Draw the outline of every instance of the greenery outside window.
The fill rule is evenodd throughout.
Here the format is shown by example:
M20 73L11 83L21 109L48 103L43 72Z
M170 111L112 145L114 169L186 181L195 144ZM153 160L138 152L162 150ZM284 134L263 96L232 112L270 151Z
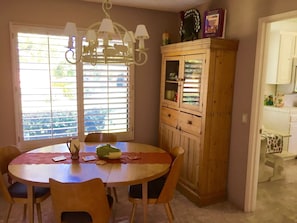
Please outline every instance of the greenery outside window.
M117 135L118 140L132 140L134 136L134 103L134 67L123 64L102 64L94 65L81 63L74 65L67 63L64 57L69 38L63 35L63 29L44 28L14 24L11 24L11 35L13 62L15 98L15 109L17 137L17 143L20 148L32 148L44 145L64 142L71 137L78 137L83 141L85 134L92 132L111 132Z

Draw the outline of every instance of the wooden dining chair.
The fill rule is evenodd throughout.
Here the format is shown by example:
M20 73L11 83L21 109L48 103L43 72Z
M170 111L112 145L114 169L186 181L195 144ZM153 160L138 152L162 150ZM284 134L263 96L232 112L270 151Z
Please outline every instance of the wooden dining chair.
M85 142L116 142L117 140L117 138L115 134L109 133L89 133L85 138Z
M166 175L159 178L155 180L148 182L148 204L164 204L164 205L169 222L173 222L174 216L169 202L173 199L174 194L176 187L180 174L183 162L184 150L182 147L176 147L171 150L171 154L174 159L172 163L169 171ZM129 200L133 205L131 214L130 219L130 223L134 222L135 212L138 203L142 203L142 184L134 185L129 187Z
M9 207L6 215L3 222L7 223L12 209L13 204L20 203L24 204L23 221L26 217L28 199L27 198L27 185L17 182L12 182L12 181L8 174L8 164L16 157L22 153L14 146L8 146L0 148L0 169L1 173L0 180L0 190L5 200L9 203ZM42 223L41 207L40 203L50 196L50 192L49 188L39 187L34 187L34 204L36 204L37 214L39 223Z
M92 179L84 182L74 183L63 183L50 178L49 180L50 184L51 194L52 203L55 216L57 222L62 223L108 223L110 219L113 199L110 195L106 195L104 184L100 178Z
M85 142L116 142L117 140L117 138L115 134L111 133L89 133L85 138ZM113 192L114 196L116 202L118 202L118 199L116 189L115 187L112 187ZM109 194L111 194L111 189L109 186L107 189Z

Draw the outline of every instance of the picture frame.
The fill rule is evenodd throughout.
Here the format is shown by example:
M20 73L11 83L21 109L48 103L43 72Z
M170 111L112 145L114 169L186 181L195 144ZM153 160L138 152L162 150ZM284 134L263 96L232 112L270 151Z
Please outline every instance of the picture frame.
M214 37L220 38L224 38L225 37L225 33L226 13L226 9L220 8L212 10L210 10L205 12L204 19L203 34L203 38Z

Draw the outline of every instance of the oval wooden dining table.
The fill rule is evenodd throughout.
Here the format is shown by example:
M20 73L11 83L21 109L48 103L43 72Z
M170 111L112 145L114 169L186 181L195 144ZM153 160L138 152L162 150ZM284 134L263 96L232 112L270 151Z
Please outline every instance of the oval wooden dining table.
M10 176L15 180L23 183L28 186L28 200L29 222L34 223L33 186L49 187L49 177L65 183L72 182L81 182L95 178L101 178L104 183L109 187L125 186L137 184L142 184L143 206L143 221L147 222L147 182L162 176L168 172L171 162L171 158L170 154L158 147L146 144L127 142L111 142L110 144L122 151L122 155L120 159L112 160L106 160L106 164L98 164L98 159L96 155L96 147L101 143L92 143L80 142L80 160L72 160L68 149L66 143L53 145L40 148L29 151L15 158L8 166ZM61 156L66 156L66 160L56 162L51 158ZM83 157L94 155L97 160L89 161L84 161Z

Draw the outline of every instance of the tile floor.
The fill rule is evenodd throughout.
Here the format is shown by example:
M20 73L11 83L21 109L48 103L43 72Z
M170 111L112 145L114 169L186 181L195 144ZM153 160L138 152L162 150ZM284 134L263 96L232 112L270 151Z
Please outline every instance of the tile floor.
M284 179L272 182L266 182L258 184L258 189L257 210L252 213L245 213L239 210L227 201L201 208L198 207L178 192L176 192L175 197L171 204L173 211L175 214L175 222L178 223L267 223L290 223L297 222L297 213L296 209L297 199L297 160L285 161ZM128 223L129 215L131 209L131 205L127 200L127 187L117 188L119 198L119 202L114 205L113 210L114 222L119 223ZM149 223L162 223L167 222L167 220L163 206L149 206ZM42 204L43 222L46 223L54 223L52 208L50 198ZM17 223L22 222L22 205L15 205L12 211L12 215L9 222L12 223ZM4 211L6 211L7 206L2 197L0 197L0 223L4 222L3 219ZM142 222L142 213L141 206L138 206L135 223ZM266 171L272 171L268 167Z

